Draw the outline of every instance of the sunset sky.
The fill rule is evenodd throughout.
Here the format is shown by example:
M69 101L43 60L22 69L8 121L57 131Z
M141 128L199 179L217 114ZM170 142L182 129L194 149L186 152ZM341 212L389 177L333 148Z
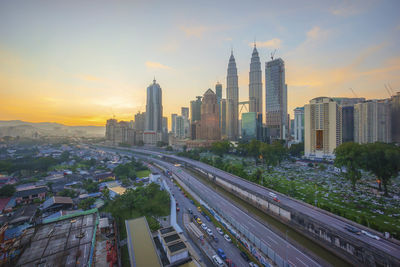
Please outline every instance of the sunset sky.
M288 111L292 114L295 107L304 105L312 98L320 96L332 96L354 97L349 87L360 97L386 99L389 95L383 84L390 84L395 91L400 91L400 1L206 1L128 1L28 1L0 1L0 120L14 120L59 122L69 125L104 125L106 120L114 115L118 119L131 120L138 111L145 111L146 88L155 76L163 91L164 116L180 112L180 107L189 106L189 102L205 92L208 87L213 89L217 80L223 84L225 98L226 71L232 47L238 65L240 100L248 100L248 73L253 43L255 38L261 59L263 72L263 99L265 95L265 61L269 59L271 52L276 48L276 57L281 57L286 63L286 81L288 85Z

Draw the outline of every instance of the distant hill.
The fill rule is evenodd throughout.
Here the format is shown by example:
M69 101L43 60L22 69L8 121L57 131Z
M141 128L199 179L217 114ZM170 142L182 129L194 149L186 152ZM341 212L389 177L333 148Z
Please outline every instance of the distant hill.
M67 126L59 123L47 122L42 122L36 123L21 121L20 120L2 121L0 119L0 137L4 136L8 136L33 137L36 135L43 136L66 136L89 137L103 137L105 134L105 126Z

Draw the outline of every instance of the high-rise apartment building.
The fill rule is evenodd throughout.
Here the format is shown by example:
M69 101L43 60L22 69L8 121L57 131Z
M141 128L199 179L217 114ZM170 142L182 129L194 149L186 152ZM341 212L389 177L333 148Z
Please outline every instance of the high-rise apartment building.
M235 59L232 51L229 61L227 72L227 94L226 103L227 107L226 120L226 132L229 140L238 140L239 131L239 124L238 126L239 118L238 105L239 95L238 80L237 69Z
M285 65L282 59L278 58L268 62L266 62L265 76L266 100L266 125L269 129L270 138L271 140L282 139L286 139L287 135L288 128L287 121L287 86L285 82Z
M181 116L177 116L176 118L175 133L175 137L179 138L177 139L181 139L185 138L185 117Z
M219 124L219 107L216 94L209 88L205 93L203 97L201 108L201 112L200 131L198 138L205 140L220 140L221 136Z
M202 97L200 96L196 96L197 99L190 102L190 115L191 123L193 123L197 121L200 121L201 117L201 106L202 100L201 102Z
M140 131L144 131L145 129L146 113L142 113L139 111L136 115L135 113L134 128L135 130Z
M309 158L321 158L330 159L334 158L334 149L341 144L342 139L341 134L341 109L332 98L324 97L319 97L311 100L309 104L305 105L304 109L305 147L305 156Z
M222 138L225 138L227 135L226 126L227 114L226 116L227 108L227 103L226 99L221 99L220 108L220 124L221 134Z
M334 97L336 98L331 98L341 107L342 111L342 143L347 142L353 142L354 140L354 105L365 101L365 98L354 98L338 97Z
M252 54L250 66L249 79L249 111L251 112L262 113L262 74L260 58L258 52L256 48L256 44L254 44L254 48Z
M128 121L118 121L114 119L108 119L106 125L106 140L114 145L118 145L123 143L133 145L136 143L136 135L137 131L131 128Z
M296 107L298 108L294 109L294 125L293 129L294 135L294 140L297 144L298 143L304 142L304 107Z
M354 141L360 143L364 143L383 142L387 143L391 142L391 122L390 101L387 99L383 100L370 100L360 103L354 105Z
M187 107L181 107L181 115L184 119L184 137L187 138L190 136L190 129L189 112L189 108Z
M179 115L175 114L171 114L171 131L174 135L175 137L176 131L176 117Z
M145 130L149 131L162 132L162 116L163 112L162 101L162 92L161 88L154 78L153 84L151 84L147 89L146 115Z
M391 99L391 119L392 137L392 141L396 143L400 144L400 92L397 92L397 94L392 96Z

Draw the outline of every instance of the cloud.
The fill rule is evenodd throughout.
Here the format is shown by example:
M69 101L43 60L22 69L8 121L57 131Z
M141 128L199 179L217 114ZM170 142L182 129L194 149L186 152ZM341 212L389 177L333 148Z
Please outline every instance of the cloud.
M331 15L332 14L336 16L348 17L354 15L364 12L371 7L374 1L372 0L353 0L351 1L344 1L339 4L336 6L330 8Z
M314 40L320 38L324 33L319 26L314 26L312 29L307 32L307 38Z
M273 38L273 39L266 41L262 41L256 42L256 45L259 47L278 48L280 48L283 41L278 38ZM253 47L254 43L249 43L249 46Z
M156 69L171 69L171 67L164 65L158 62L146 61L145 65L146 65L147 68Z
M205 26L199 25L201 26L182 26L180 27L181 31L183 31L187 37L191 37L202 38L204 34L204 33L209 29Z

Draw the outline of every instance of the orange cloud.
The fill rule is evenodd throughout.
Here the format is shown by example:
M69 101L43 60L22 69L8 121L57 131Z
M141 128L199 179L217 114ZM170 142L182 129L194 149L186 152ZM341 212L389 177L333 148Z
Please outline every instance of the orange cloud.
M191 37L202 38L204 34L208 29L207 27L201 25L199 26L182 26L181 25L180 30L184 32L187 37Z
M158 62L146 61L145 65L146 65L147 68L156 69L171 69L170 67L162 64Z
M266 41L260 41L256 42L256 45L259 47L276 48L280 48L281 46L282 40L281 40L278 38L273 38L273 39ZM252 47L253 47L254 43L249 43L249 46Z

